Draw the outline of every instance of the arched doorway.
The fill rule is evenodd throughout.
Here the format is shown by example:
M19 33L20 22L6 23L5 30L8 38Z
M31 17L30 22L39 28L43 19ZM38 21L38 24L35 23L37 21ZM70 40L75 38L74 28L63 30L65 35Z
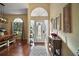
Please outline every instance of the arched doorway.
M30 32L30 36L31 40L33 40L35 42L45 42L45 39L47 39L48 33L48 13L44 8L40 7L36 8L31 12L31 19Z
M15 18L12 24L12 33L15 34L16 34L17 38L17 40L22 40L23 38L23 34L22 36L23 32L23 20L20 18Z

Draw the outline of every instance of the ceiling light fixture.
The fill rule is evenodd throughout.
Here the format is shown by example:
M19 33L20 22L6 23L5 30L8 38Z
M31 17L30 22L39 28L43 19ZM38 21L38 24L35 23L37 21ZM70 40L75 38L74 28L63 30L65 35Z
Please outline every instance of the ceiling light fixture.
M1 9L0 14L1 12L0 16L1 14L0 21L1 22L7 23L6 22L6 20L4 16L4 6L6 6L2 3L0 3L1 8L0 6Z

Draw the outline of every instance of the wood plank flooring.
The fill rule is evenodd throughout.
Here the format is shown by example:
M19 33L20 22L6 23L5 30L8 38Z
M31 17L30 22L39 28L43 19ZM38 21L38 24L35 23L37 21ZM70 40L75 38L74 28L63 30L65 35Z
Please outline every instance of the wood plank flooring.
M19 41L21 42L17 42L12 44L8 47L4 46L6 47L0 48L0 56L28 56L30 51L28 50L30 50L30 46L25 42L27 41Z

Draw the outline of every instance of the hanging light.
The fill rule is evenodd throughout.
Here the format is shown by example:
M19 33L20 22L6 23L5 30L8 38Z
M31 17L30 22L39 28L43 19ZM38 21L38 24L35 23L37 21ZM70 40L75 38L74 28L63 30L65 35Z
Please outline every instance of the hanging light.
M4 17L4 7L5 5L1 3L0 2L1 8L1 15L0 20L1 22L5 22L6 24L6 19Z

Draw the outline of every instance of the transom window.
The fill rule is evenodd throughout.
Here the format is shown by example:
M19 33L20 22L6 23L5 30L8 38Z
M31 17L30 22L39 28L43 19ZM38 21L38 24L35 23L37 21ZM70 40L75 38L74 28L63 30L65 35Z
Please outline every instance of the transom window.
M36 8L32 11L31 16L48 16L48 12L43 8L39 7L37 8Z

